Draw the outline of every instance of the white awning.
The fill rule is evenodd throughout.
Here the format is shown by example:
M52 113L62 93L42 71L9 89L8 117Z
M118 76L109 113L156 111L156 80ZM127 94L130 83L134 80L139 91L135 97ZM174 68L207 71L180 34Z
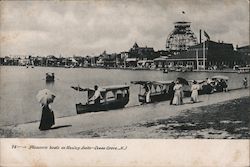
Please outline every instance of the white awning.
M138 60L135 58L128 58L127 57L126 62L136 62Z
M154 61L164 61L168 60L164 57L158 57L160 58L155 58Z

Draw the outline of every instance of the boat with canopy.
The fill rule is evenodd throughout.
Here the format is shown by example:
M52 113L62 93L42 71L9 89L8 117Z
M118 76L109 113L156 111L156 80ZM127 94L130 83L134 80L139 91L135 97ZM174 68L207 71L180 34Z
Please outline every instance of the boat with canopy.
M77 91L83 92L87 92L87 102L84 104L80 103L76 104L76 108L77 114L87 113L90 112L107 111L109 110L123 108L128 104L129 100L129 85L114 85L112 86L108 86L99 88L99 89L101 96L101 100L99 104L96 104L92 101L88 99L90 99L94 96L95 90L91 88L81 88L80 86L74 87L70 87Z

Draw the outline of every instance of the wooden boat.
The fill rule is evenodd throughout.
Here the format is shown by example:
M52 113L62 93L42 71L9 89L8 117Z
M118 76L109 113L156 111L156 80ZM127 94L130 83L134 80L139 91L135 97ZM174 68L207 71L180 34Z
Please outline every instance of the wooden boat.
M77 91L80 91L87 92L87 95L88 99L86 104L84 104L80 103L76 104L76 110L77 114L79 114L91 112L106 111L114 109L117 109L125 107L129 101L129 86L127 85L113 85L115 86L111 86L103 87L99 89L101 93L102 98L100 104L95 104L89 100L94 94L95 91L93 89L89 88L83 88L85 89L78 87L70 87Z
M241 67L243 68L239 68L238 71L239 75L241 73L250 73L250 67Z
M55 77L54 73L46 73L46 82L53 82L55 78Z
M144 103L150 103L163 101L168 100L172 99L171 98L170 94L168 93L169 87L172 82L173 81L133 81L130 83L140 85L140 90L138 96L138 98L139 102ZM147 96L149 96L149 99L151 100L147 100ZM148 95L147 94L149 90L150 94Z
M210 81L200 80L196 80L197 82L200 86L200 90L198 91L199 95L208 94L216 93L218 92L222 92L227 90L229 77L225 76L214 76L210 78L212 79L207 79ZM184 96L189 96L189 92L188 94L189 91L191 96L191 88L193 81L194 80L189 80L188 82L189 84L185 87L184 88L184 92L186 92L186 95Z

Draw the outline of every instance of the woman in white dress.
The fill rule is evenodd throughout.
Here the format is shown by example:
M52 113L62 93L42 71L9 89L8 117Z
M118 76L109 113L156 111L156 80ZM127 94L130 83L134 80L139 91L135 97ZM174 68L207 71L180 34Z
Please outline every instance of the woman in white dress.
M191 87L191 92L192 90L191 96L191 100L193 103L198 102L198 91L200 87L199 84L198 85L196 81L193 81L193 85Z
M176 105L180 105L183 104L182 95L182 86L179 82L179 80L177 80L175 85L173 89L175 91L174 95L173 102L172 104Z

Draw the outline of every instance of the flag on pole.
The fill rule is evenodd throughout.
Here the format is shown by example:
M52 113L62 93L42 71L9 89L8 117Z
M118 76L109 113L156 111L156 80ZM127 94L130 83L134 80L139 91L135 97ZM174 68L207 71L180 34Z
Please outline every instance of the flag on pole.
M210 38L206 31L204 31L204 36L208 39L206 40L210 40Z

